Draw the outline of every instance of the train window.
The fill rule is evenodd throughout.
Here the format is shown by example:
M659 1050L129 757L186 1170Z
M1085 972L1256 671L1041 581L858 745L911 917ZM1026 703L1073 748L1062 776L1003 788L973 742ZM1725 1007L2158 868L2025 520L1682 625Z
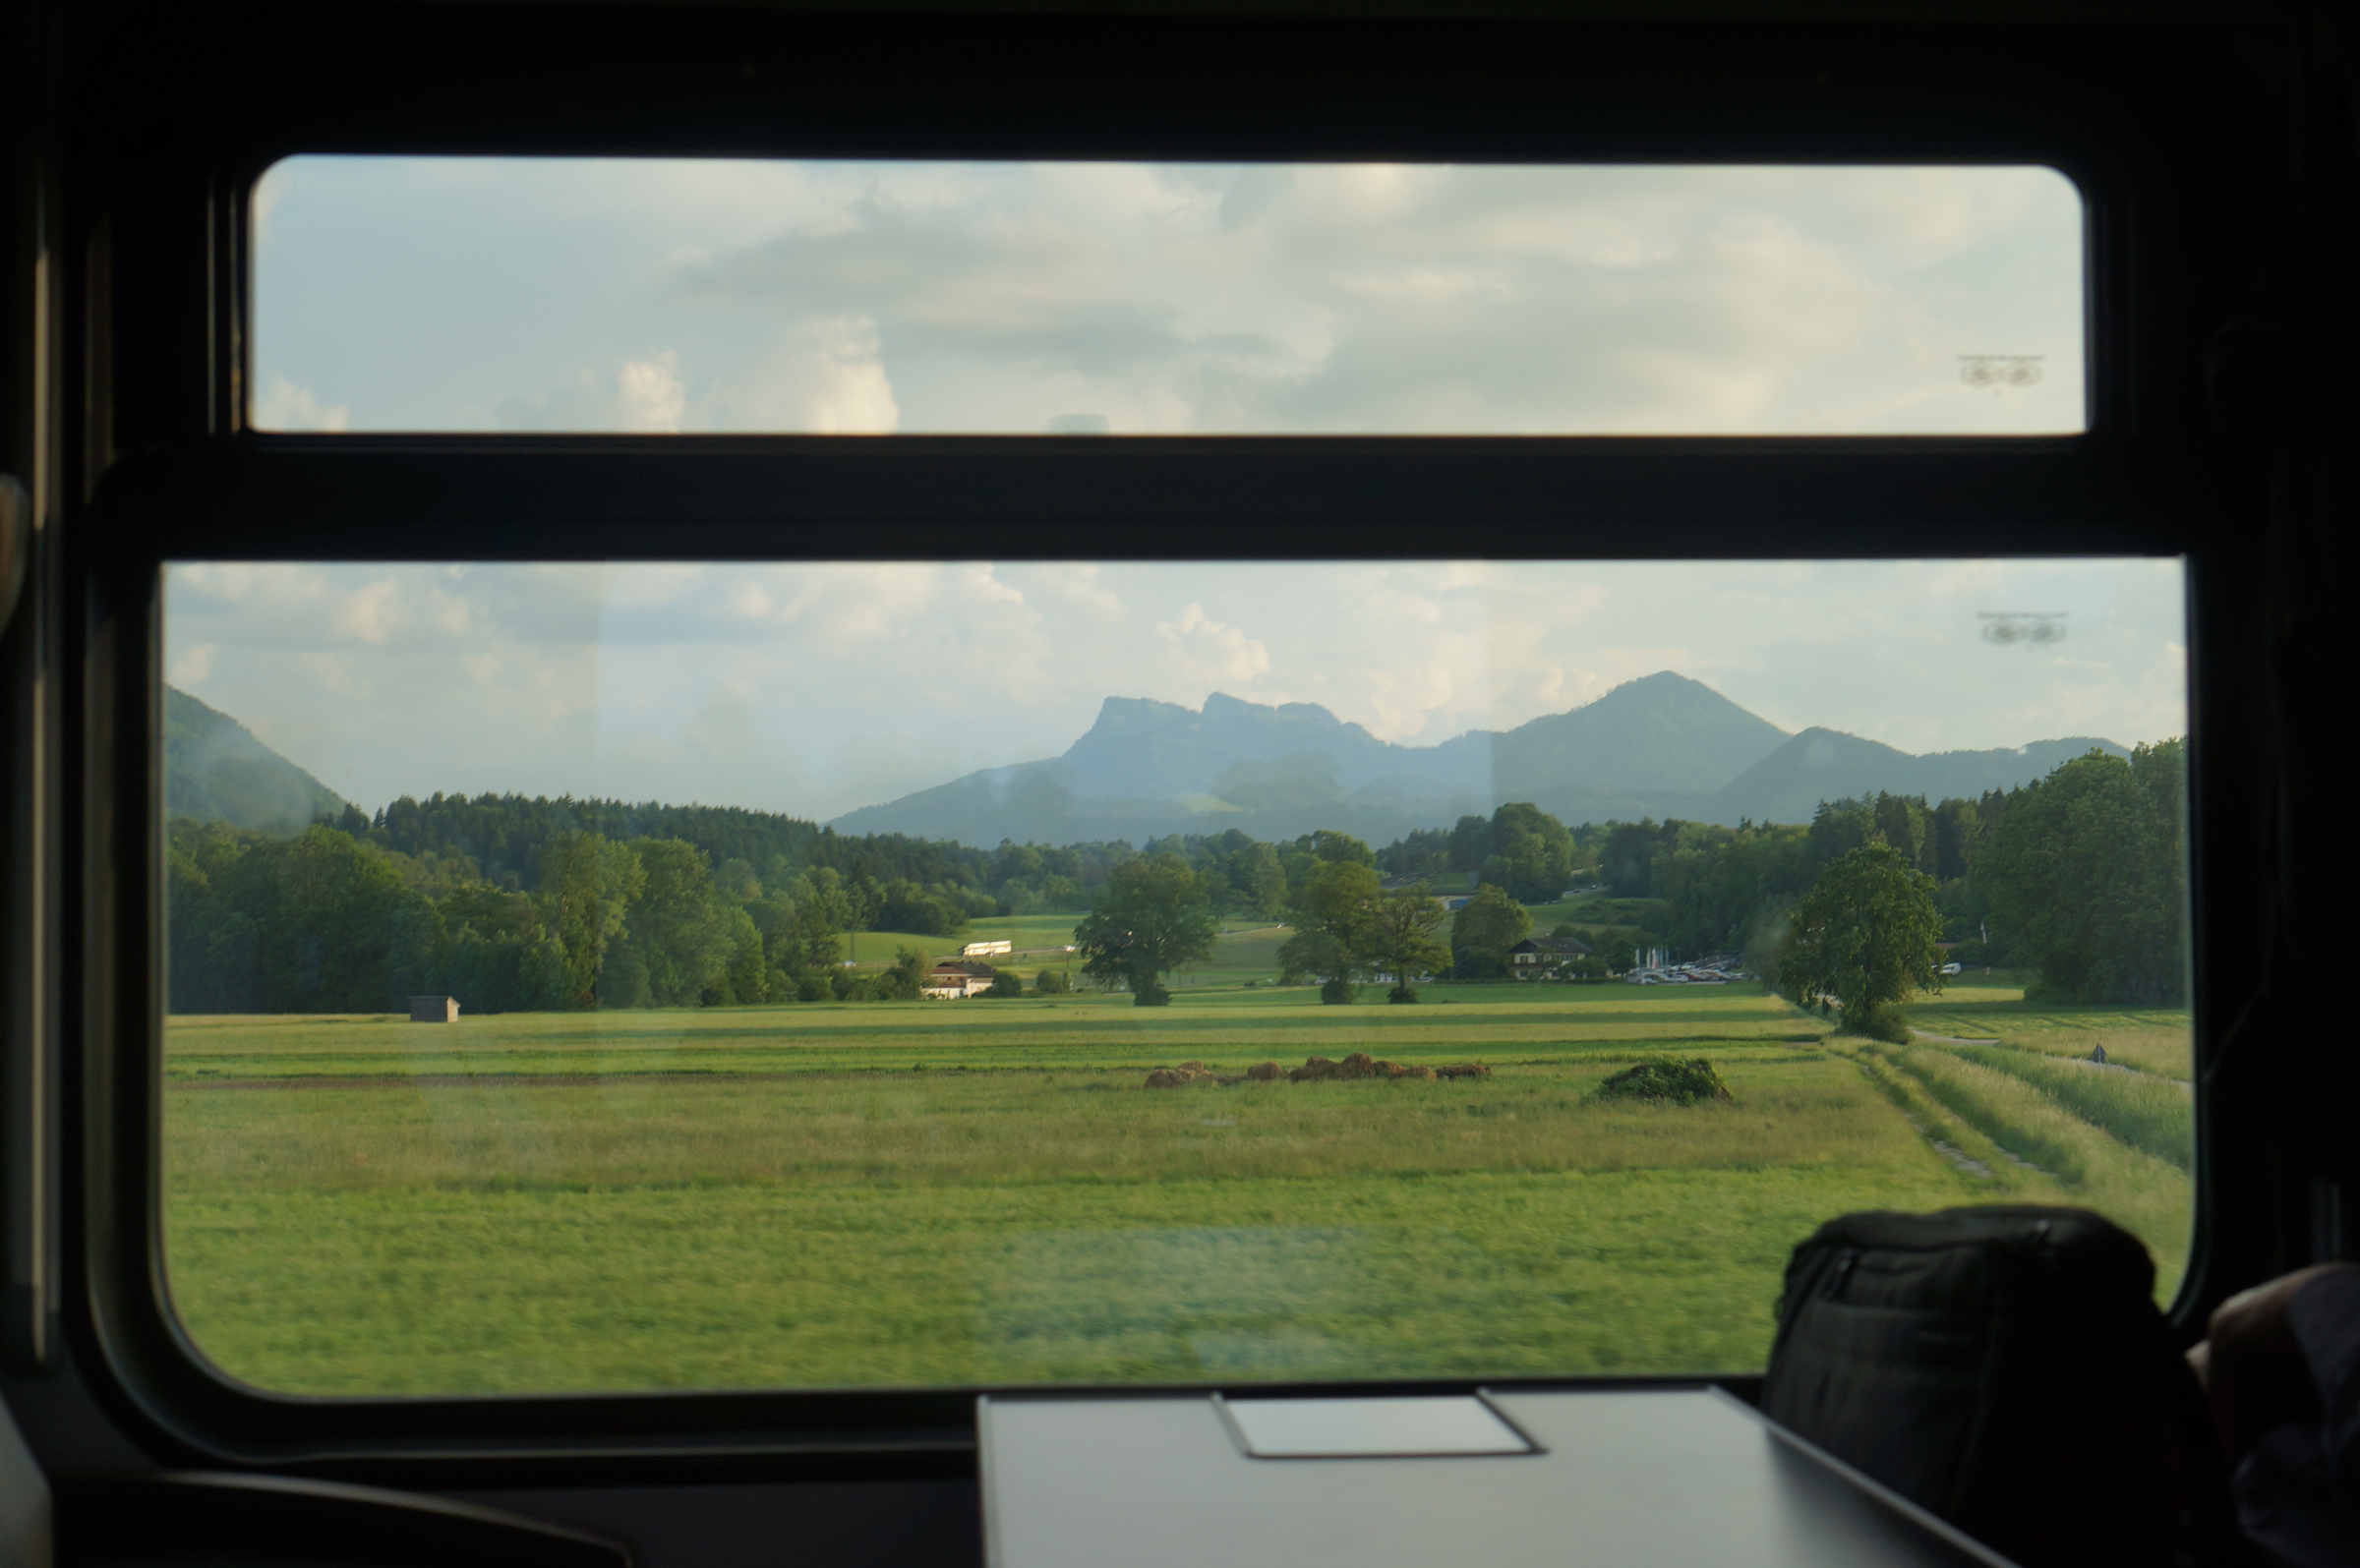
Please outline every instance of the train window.
M279 161L255 191L255 426L268 431L1237 435L2061 435L2085 430L2083 203L2071 181L2049 168L430 158L309 155Z
M179 559L165 573L163 732L169 1008L163 1038L162 1226L170 1295L192 1343L231 1378L280 1393L343 1396L1741 1372L1761 1365L1787 1249L1833 1213L2016 1199L2093 1206L2149 1243L2168 1301L2187 1262L2194 1188L2184 768L2188 574L2180 557L1897 560L510 563Z

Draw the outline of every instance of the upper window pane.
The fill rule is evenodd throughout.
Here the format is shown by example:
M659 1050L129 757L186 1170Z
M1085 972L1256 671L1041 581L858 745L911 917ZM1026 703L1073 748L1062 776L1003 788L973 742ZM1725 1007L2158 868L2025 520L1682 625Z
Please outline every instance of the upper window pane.
M255 192L255 425L274 431L760 433L1614 435L2071 434L2085 430L2082 203L2064 176L2040 167L1785 167L520 159L301 156L275 165Z

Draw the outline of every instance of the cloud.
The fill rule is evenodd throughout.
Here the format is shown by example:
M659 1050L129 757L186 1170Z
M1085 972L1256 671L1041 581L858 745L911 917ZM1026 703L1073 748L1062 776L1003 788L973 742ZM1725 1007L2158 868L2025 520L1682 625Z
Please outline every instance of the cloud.
M1191 678L1252 682L1270 668L1269 651L1262 641L1249 637L1239 628L1208 617L1200 604L1189 603L1174 621L1160 623L1157 628Z
M371 386L370 428L641 431L1135 433L1279 432L2014 432L2081 428L2080 202L2061 176L2039 169L779 162L299 158L276 168L258 296L259 343L326 384ZM2039 384L1994 390L1961 379L1970 355L2042 355Z
M263 431L342 433L348 429L350 422L349 406L321 404L310 389L295 384L284 376L273 372L262 393L254 401L252 416L256 428Z
M654 359L626 363L618 377L618 389L627 429L647 433L678 434L686 405L686 393L674 369L678 362L677 352L668 350Z
M170 682L183 687L193 686L203 682L209 672L218 645L209 643L193 647L175 655L169 663L167 674Z
M1427 746L1473 727L1500 729L1591 700L1622 681L1668 668L1700 679L1787 729L1821 724L1916 751L1997 746L2083 732L2131 743L2186 729L2185 605L2179 562L2074 560L1975 562L823 562L591 564L184 563L168 569L164 603L170 672L356 800L484 789L706 800L823 819L983 768L1057 756L1089 727L1107 695L1200 705L1215 689L1258 702L1314 701L1386 738ZM2071 611L2071 638L2041 653L1982 641L1978 610L2026 605Z
M706 428L755 432L792 432L828 435L892 433L900 426L901 410L879 356L876 325L869 317L849 314L813 319L776 335L768 348L743 365L716 390L701 417L711 422Z

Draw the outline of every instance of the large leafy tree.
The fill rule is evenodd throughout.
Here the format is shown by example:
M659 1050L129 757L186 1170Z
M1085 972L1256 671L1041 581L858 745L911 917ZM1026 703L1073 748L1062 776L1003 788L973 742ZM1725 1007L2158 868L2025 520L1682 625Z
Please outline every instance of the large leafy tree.
M539 900L544 921L564 955L563 976L556 1000L564 1009L596 1008L608 946L623 933L627 908L644 887L647 875L630 847L594 833L566 833L552 836L541 848Z
M176 881L191 891L173 911L173 1006L186 1011L373 1013L403 1005L402 999L441 983L442 921L432 903L408 886L388 855L327 826L316 826L288 840L266 840L222 829L175 835L171 867Z
M1510 949L1530 933L1530 913L1499 884L1485 884L1452 917L1450 943L1458 976L1469 978L1504 978L1509 973Z
M1371 923L1383 896L1380 878L1373 866L1354 859L1322 860L1309 872L1294 898L1296 930L1279 949L1280 967L1288 977L1311 974L1323 977L1323 1002L1350 1003L1358 980L1369 967Z
M637 839L628 843L643 872L642 888L627 906L623 934L608 965L610 975L601 992L614 1004L664 1007L694 1006L724 978L738 950L738 922L730 917L745 918L717 897L704 854L693 845L678 840Z
M1848 1031L1903 1041L1909 1037L1897 1008L1919 991L1941 988L1936 959L1943 921L1934 903L1934 879L1912 868L1893 845L1879 842L1844 853L1825 868L1795 909L1778 961L1777 982L1782 993L1802 1006L1832 997Z
M1450 963L1450 949L1438 935L1446 915L1442 905L1423 883L1383 894L1367 914L1365 945L1374 967L1395 977L1386 999L1393 1003L1415 1003L1418 997L1411 975L1440 971Z
M1483 881L1502 883L1516 900L1535 903L1556 901L1572 878L1573 846L1571 836L1561 822L1531 804L1510 802L1501 805L1494 814L1490 835L1493 853L1482 865Z
M1975 854L1973 877L1989 898L1991 939L2040 970L2033 995L2056 1000L2095 1003L2179 1003L2185 996L2184 758L2180 741L2168 740L2137 748L2128 760L2094 751L2061 765L2047 778L2010 795L2005 812Z
M1092 910L1076 928L1076 944L1086 975L1104 982L1128 984L1138 1006L1159 1006L1170 1002L1161 977L1187 964L1211 958L1215 935L1208 895L1199 876L1176 854L1160 853L1117 866Z

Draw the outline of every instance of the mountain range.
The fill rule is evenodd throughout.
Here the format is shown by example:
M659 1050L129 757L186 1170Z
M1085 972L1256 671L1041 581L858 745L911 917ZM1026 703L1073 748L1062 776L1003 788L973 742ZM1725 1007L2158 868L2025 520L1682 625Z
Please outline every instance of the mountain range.
M2094 737L2048 738L2018 748L1913 755L1858 736L1815 726L1791 734L1699 682L1667 670L1622 684L1589 704L1504 731L1472 730L1429 748L1389 743L1313 704L1259 705L1214 692L1199 710L1150 699L1107 697L1093 726L1059 757L983 771L833 820L839 834L895 833L987 846L1006 841L1061 843L1238 830L1275 840L1329 827L1378 844L1513 800L1530 801L1569 824L1673 817L1709 822L1808 822L1820 801L1883 790L1937 799L2015 787L2093 748L2123 755L2124 747ZM165 693L166 811L284 834L345 807L344 800L228 716L170 686Z
M833 820L838 833L897 833L988 845L1004 840L1060 842L1241 830L1267 840L1330 827L1379 843L1511 800L1531 801L1566 823L1671 816L1733 825L1741 820L1807 823L1820 801L1885 790L1938 799L2017 786L2093 748L2122 755L2124 747L2093 736L2046 739L2016 748L1916 755L1840 731L1812 726L1793 735L1695 680L1666 670L1621 685L1587 705L1504 731L1473 730L1432 747L1401 747L1312 704L1257 705L1215 692L1200 710L1148 699L1108 697L1092 726L1059 757L983 771Z

